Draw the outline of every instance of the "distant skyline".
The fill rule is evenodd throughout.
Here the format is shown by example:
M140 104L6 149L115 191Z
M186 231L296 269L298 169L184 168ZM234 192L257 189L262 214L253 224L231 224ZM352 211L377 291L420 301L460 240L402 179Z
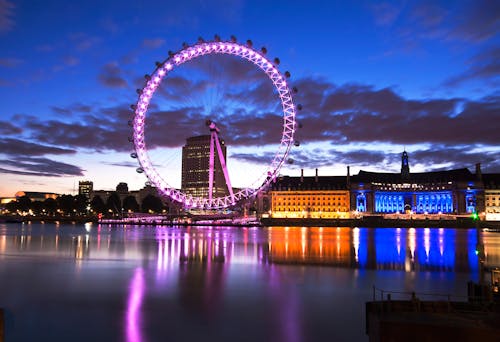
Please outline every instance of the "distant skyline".
M147 179L134 171L139 165L129 156L132 149L126 138L132 134L126 122L132 118L131 104L137 101L136 89L144 84L144 75L153 71L155 62L168 58L168 51L181 50L183 42L194 43L201 36L208 40L216 34L227 40L232 34L241 42L251 39L256 47L266 46L269 58L280 57L280 70L291 72L290 84L300 89L294 100L304 106L297 119L303 127L296 135L302 146L291 151L292 164L287 164L281 173L299 176L301 167L311 177L317 167L320 175L344 175L349 164L353 175L360 170L398 172L403 149L409 153L410 171L417 172L467 167L474 172L474 164L481 163L483 172L500 172L500 3L496 1L341 1L337 2L255 1L64 1L0 0L0 83L2 108L0 112L0 196L13 196L17 190L72 193L79 180L92 180L96 189L114 189L119 182L127 182L131 191L142 188ZM184 67L166 79L149 112L149 146L156 148L150 155L158 167L164 167L165 177L174 185L180 184L180 151L175 154L187 137L205 133L204 121L208 116L221 124L228 149L228 165L236 180L269 159L279 135L279 109L270 86L255 69L244 63L217 56Z

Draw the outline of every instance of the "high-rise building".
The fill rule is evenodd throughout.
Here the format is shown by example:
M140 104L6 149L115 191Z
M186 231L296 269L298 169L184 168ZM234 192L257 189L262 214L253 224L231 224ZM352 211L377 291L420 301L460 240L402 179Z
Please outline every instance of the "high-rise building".
M202 135L188 138L185 145L182 150L182 177L181 188L184 193L197 197L208 197L209 187L209 174L210 152L210 145L211 135ZM214 148L214 167L213 180L212 197L221 197L226 196L230 193L227 188L223 171L216 148ZM226 154L226 147L223 140L219 139L224 158L227 163Z
M79 181L79 183L78 194L86 196L87 199L90 199L91 196L93 191L93 182L91 181Z

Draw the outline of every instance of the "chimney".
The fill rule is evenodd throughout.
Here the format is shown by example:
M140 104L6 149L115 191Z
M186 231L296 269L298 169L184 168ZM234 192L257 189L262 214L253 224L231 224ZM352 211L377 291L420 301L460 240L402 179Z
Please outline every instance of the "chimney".
M315 174L315 182L318 182L318 168L316 168L315 171L316 171Z
M301 174L300 181L302 184L303 180L304 170L302 169L301 170Z
M347 166L347 177L346 181L348 189L350 186L350 166Z
M482 181L482 180L481 164L480 163L476 163L475 165L476 169L475 174L476 172L476 178L478 181Z

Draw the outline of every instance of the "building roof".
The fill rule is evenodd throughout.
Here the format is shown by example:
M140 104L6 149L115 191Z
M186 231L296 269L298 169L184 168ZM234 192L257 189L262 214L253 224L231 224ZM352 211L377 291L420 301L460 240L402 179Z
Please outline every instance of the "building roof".
M482 178L485 190L486 189L500 189L500 173L489 173L487 174L482 174Z
M476 179L476 175L472 173L466 168L462 168L460 169L415 173L410 173L407 180L402 179L401 173L390 173L372 172L361 170L358 174L351 177L351 182L358 183L409 183L407 182L416 183L442 183L452 181L471 181Z
M318 176L300 177L280 176L275 182L271 184L271 189L274 191L316 190L347 190L347 180L346 176Z

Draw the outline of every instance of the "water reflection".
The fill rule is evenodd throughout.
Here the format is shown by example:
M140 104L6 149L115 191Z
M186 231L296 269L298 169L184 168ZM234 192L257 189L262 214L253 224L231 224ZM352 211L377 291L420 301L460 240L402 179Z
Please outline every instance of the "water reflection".
M0 236L0 253L7 254L18 252L66 257L71 256L79 264L86 259L143 259L146 263L155 262L158 279L167 274L168 269L180 264L203 264L209 271L218 264L256 264L260 263L320 265L364 269L376 269L413 271L478 272L479 262L476 249L480 242L484 244L485 265L496 266L500 263L500 239L498 234L485 232L477 233L475 229L409 228L367 228L275 227L263 228L193 227L181 228L155 227L116 227L87 224L83 226L66 227L43 225L41 229L35 229L30 225L23 225L13 233Z
M141 314L140 310L144 293L144 279L143 270L140 268L136 268L131 282L129 286L129 294L127 307L126 320L126 332L127 342L138 342L143 341L141 330Z
M126 340L130 342L145 340L162 340L166 336L179 340L232 341L241 339L284 341L364 340L363 302L371 298L373 285L390 290L464 294L466 281L479 278L479 259L475 248L484 244L485 266L500 265L500 234L459 229L407 228L363 228L281 227L259 228L223 227L156 227L92 225L0 225L0 279L10 279L0 283L0 303L16 317L16 322L31 322L37 317L32 329L23 329L7 320L6 340L53 340L50 331L57 331L58 340ZM88 332L90 323L95 328Z

